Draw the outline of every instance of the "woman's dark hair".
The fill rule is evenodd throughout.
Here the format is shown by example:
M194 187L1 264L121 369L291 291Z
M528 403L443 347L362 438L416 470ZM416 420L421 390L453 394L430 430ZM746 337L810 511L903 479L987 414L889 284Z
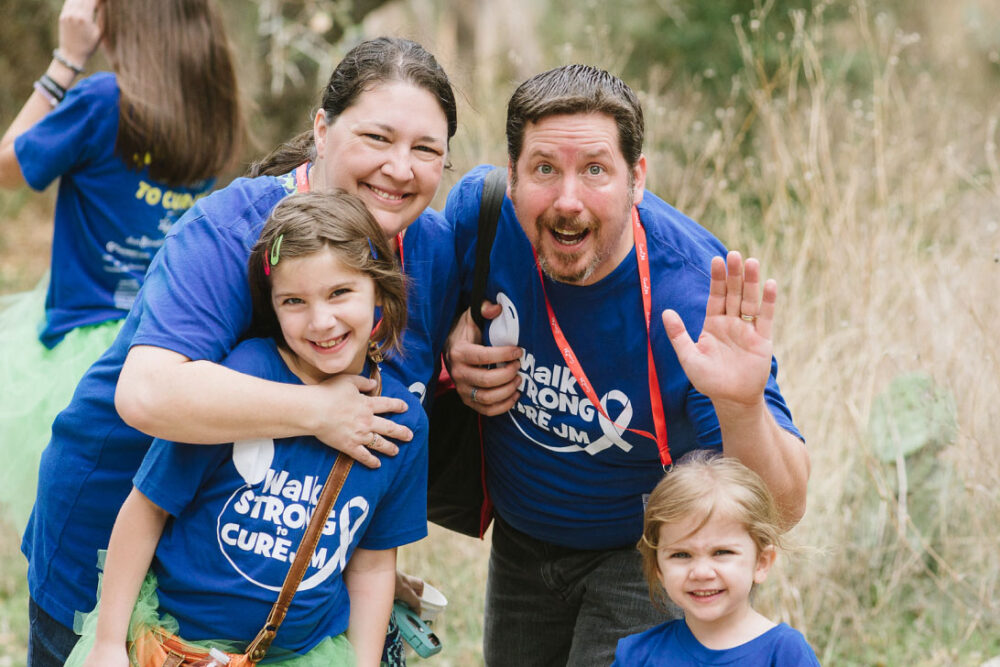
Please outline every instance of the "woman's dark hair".
M116 151L128 165L140 170L148 164L151 177L171 185L186 185L217 176L234 162L240 152L245 130L231 48L221 19L211 0L101 0L103 20L102 31L107 54L120 90L119 119Z
M363 42L350 50L336 67L323 92L321 107L329 123L333 123L341 113L355 103L362 93L382 83L398 81L412 84L429 92L437 99L447 119L448 140L454 135L457 128L457 110L455 98L449 79L434 57L418 43L400 38L380 37ZM253 177L261 175L279 175L287 173L300 164L315 157L313 131L309 129L280 146L262 160L251 165L249 175Z
M360 199L339 189L290 194L274 208L248 260L248 277L253 306L253 319L250 336L272 338L283 348L288 349L274 311L271 299L271 277L266 269L288 259L309 256L329 247L346 267L372 278L375 284L375 294L381 305L381 321L371 338L383 352L398 351L407 317L406 282L383 231ZM276 263L271 263L273 245L279 236L281 241Z

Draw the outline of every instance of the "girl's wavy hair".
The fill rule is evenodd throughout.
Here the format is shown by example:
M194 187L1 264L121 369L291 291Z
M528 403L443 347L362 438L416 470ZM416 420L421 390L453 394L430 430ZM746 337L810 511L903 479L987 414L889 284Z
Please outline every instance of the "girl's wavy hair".
M781 520L775 501L761 478L737 459L723 456L707 450L697 450L682 459L657 485L649 496L644 517L643 534L637 545L642 557L642 567L653 603L665 607L667 597L660 581L657 560L661 527L696 517L697 523L692 533L699 531L716 513L735 520L746 529L759 554L767 547L782 548Z
M273 338L283 349L288 349L272 304L271 278L265 270L265 261L270 266L272 248L277 238L281 237L279 262L299 257L307 257L329 247L346 267L370 277L375 282L375 294L381 305L381 321L370 338L383 353L399 351L407 317L406 282L392 249L381 228L359 198L336 188L331 191L301 193L289 195L274 208L249 258L248 275L253 307L253 320L250 330L250 336Z
M99 0L102 11L102 40L120 90L119 119L116 152L132 169L141 169L148 164L151 177L171 185L188 185L217 176L232 165L239 155L245 136L245 124L232 51L225 29L225 24L211 0Z
M361 42L348 52L334 70L323 92L320 106L324 113L328 124L333 123L342 112L356 103L361 94L383 83L396 81L408 83L425 90L435 97L446 117L448 139L452 138L457 128L457 109L455 97L449 78L432 54L418 43L400 38L381 37ZM285 174L304 162L316 158L313 130L309 129L292 138L261 160L251 165L248 171L249 176L271 175L276 176Z

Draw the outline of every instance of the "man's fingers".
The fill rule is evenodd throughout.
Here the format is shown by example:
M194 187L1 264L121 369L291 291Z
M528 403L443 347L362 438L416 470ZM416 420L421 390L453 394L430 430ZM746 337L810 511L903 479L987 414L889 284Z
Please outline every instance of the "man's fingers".
M494 319L502 313L502 307L498 304L485 299L482 303L480 312L485 319L490 320Z
M770 340L773 332L773 322L776 310L777 292L777 284L773 279L769 279L764 283L763 297L760 308L760 312L756 323L757 327L757 332L763 337Z
M684 360L694 348L694 343L689 335L683 322L678 313L670 308L662 312L662 319L665 331L672 345L679 360L683 366Z
M739 316L741 304L743 297L743 284L744 280L743 271L743 262L740 253L736 251L731 251L727 254L726 261L727 272L726 279L726 298L725 302L726 308L726 314L732 316Z
M491 408L498 404L505 404L510 401L512 396L516 402L516 393L520 384L520 377L516 374L512 379L502 385L489 388L484 386L474 385L472 389L469 393L469 398L471 402Z
M495 416L506 413L513 408L520 396L520 392L516 392L505 400L498 403L486 405L479 403L473 404L471 407L478 412L486 416Z
M484 366L504 364L520 360L521 354L521 348L514 346L507 346L493 347L468 343L462 344L457 344L450 350L450 362L453 366L458 363L470 366Z
M476 397L483 401L483 391L497 389L514 382L516 386L518 379L519 364L513 363L507 363L493 368L485 368L477 366L464 366L459 374L455 368L452 376L456 385L460 387L467 387L467 394L474 387L478 388L480 393Z
M742 294L739 312L740 316L757 317L760 313L760 273L759 262L753 258L749 258L745 264L745 270L743 280Z
M709 290L709 296L706 308L706 317L725 314L727 305L726 301L727 291L727 275L726 263L724 259L718 256L713 258L711 262L710 273L711 278Z

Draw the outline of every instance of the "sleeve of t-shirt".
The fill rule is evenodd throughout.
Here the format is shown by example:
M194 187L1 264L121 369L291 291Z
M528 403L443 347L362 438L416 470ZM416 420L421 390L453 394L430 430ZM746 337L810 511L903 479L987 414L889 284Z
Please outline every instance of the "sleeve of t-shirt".
M252 308L247 281L247 263L249 252L246 242L229 227L219 225L203 212L199 203L189 211L176 226L176 232L169 235L150 266L140 297L143 303L143 314L130 345L148 345L171 350L192 359L201 359L217 362L233 348L251 322Z
M231 458L232 444L216 445L199 445L155 439L147 453L133 481L134 485L152 502L173 516L178 516L193 500L200 489L207 485L209 478L218 467ZM272 365L267 362L268 354L261 351L267 344L257 338L240 344L223 362L223 366L254 376L268 378L272 375Z
M798 630L782 624L782 632L773 650L771 664L778 665L795 665L799 667L821 667L816 654L805 638Z
M407 413L417 417L406 425L413 431L414 437L409 443L399 443L400 452L397 456L407 456L407 460L401 461L392 483L378 504L371 523L358 545L363 548L376 550L393 548L419 540L427 535L427 523L426 512L428 453L427 446L428 429L426 416L414 396L410 395L406 398L408 405Z
M117 138L119 93L114 76L109 73L99 73L81 81L68 90L62 102L34 125L14 140L15 154L25 180L32 189L41 191L62 175L86 166L90 159L97 157L98 151L107 151L107 144L113 145Z
M636 639L637 635L632 635L623 638L618 641L614 657L614 661L611 667L626 667L637 664L634 654L634 647L636 644Z

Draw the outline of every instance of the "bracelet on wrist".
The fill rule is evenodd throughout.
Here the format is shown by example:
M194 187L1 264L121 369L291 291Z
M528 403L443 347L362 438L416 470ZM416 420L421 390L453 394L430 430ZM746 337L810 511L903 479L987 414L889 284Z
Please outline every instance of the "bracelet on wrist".
M53 49L52 55L55 60L67 68L74 72L75 75L80 75L84 73L84 68L73 63L63 55L59 48Z
M41 80L36 80L33 84L33 88L54 108L59 105L60 100L55 97L42 83Z
M44 73L38 80L41 85L60 103L64 98L66 93L66 88L59 84L46 73Z

